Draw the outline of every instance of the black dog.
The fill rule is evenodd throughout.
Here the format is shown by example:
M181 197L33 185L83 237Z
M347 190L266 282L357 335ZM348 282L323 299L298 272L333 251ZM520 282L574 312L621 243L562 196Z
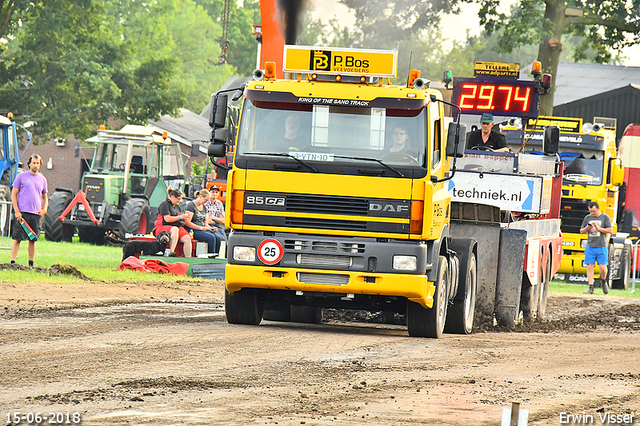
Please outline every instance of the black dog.
M166 231L161 231L156 238L156 241L147 241L133 240L126 242L123 247L123 260L131 256L139 257L141 255L151 256L156 254L159 252L164 252L170 240L170 234Z

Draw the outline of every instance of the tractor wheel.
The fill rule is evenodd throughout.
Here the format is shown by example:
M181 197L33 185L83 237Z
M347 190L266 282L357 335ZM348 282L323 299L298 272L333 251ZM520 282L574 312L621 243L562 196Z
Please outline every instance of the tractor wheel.
M443 335L447 311L448 302L447 297L448 292L447 285L449 272L447 259L443 256L439 256L439 267L438 278L435 291L432 308L424 308L419 304L414 302L408 301L406 318L409 336L420 337L439 338Z
M149 202L143 198L131 198L126 202L121 216L120 227L120 231L123 237L127 234L146 234L151 230L149 225L150 211Z
M473 252L464 253L460 260L459 291L464 291L464 297L458 300L454 300L452 305L448 308L447 319L445 326L445 332L459 334L468 334L472 333L475 310L477 283L477 271L476 258Z
M73 195L71 193L64 191L56 191L51 196L49 200L49 207L43 219L43 227L46 240L56 242L71 242L73 235L75 232L75 227L71 225L68 225L58 219L59 217L64 211L73 199Z
M316 324L321 324L323 317L323 309L318 307L310 306L298 306L292 305L290 308L290 316L291 322L303 323Z
M237 291L231 295L225 287L225 311L228 323L233 324L240 324L257 325L261 322L264 310L264 304L260 298L257 290L247 288Z
M104 228L89 225L87 226L78 226L77 230L80 242L96 245L105 245L105 235L106 229Z
M621 278L612 280L612 288L616 289L627 290L632 268L632 253L631 246L625 243L623 250L621 254L620 277Z

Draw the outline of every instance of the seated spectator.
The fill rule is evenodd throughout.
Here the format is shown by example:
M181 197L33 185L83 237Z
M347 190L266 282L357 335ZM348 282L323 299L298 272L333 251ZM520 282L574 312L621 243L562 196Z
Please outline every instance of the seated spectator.
M161 203L158 208L159 220L161 217L161 221L154 229L154 235L158 235L160 231L168 231L171 237L170 248L170 256L174 256L178 242L183 243L183 252L185 257L192 257L192 239L184 224L190 223L193 214L189 212L183 214L179 205L179 203L183 196L183 192L178 189L173 189L169 188L168 193L168 198Z
M195 193L195 199L187 204L186 211L193 214L192 221L187 225L193 229L193 235L196 240L208 243L208 254L219 254L221 240L217 235L217 227L213 226L215 223L209 216L204 204L208 202L210 195L209 190L203 189Z
M221 241L227 241L225 222L225 209L223 203L216 198L219 196L219 188L215 185L210 188L210 194L208 202L205 205L210 218L212 219L217 229L216 233Z

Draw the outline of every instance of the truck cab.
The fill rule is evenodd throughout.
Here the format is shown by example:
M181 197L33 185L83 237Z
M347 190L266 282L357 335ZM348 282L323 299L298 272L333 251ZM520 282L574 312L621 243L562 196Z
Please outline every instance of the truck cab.
M259 323L264 316L314 322L325 307L377 310L406 314L410 335L439 337L445 329L445 320L463 332L470 332L474 312L469 300L475 293L475 244L469 239L460 243L459 255L448 234L451 197L443 181L449 170L445 121L441 92L432 89L415 74L406 87L391 86L388 79L395 76L396 52L285 46L284 71L293 75L293 79L276 80L274 64L267 64L242 91L243 100L236 130L223 129L227 103L219 93L214 98L212 150L223 156L229 140L215 135L235 135L235 160L228 178L226 218L230 232L226 272L226 318L233 323ZM457 302L461 307L453 320L447 319L447 305ZM464 291L458 292L458 278L465 277Z

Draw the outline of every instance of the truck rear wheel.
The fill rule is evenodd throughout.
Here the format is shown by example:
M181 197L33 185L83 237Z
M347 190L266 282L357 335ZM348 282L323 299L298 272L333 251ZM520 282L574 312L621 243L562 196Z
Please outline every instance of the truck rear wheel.
M120 224L120 230L123 236L127 234L146 234L149 229L150 210L149 203L145 198L131 198L126 203L122 212Z
M422 337L437 338L441 337L444 331L445 320L447 316L447 307L448 303L447 296L447 285L449 272L447 259L443 256L439 256L439 267L438 278L435 291L432 308L428 309L423 307L417 303L409 301L407 304L407 311L406 318L409 335L415 337Z
M627 290L630 277L631 273L632 265L631 247L626 243L621 254L620 275L620 279L612 279L612 288L615 289Z
M71 242L73 235L75 232L75 227L71 225L68 225L58 219L59 217L64 211L73 199L73 195L71 193L64 191L56 191L51 196L49 200L49 206L47 212L44 216L43 221L43 228L46 240L56 242Z
M264 304L260 299L257 289L243 289L230 294L225 287L225 311L228 323L233 324L240 324L257 325L261 322L264 310Z
M523 286L521 296L520 305L523 316L523 321L533 321L535 318L538 305L538 302L540 285L533 285L529 283L527 278L527 283ZM541 269L539 273L542 273L542 269Z
M319 324L322 322L323 314L323 309L318 307L310 306L298 306L292 305L290 308L290 318L292 322L315 324Z
M459 278L459 285L463 288L459 289L465 292L463 299L454 300L452 305L448 309L447 317L445 327L445 332L459 334L468 334L472 333L475 310L477 282L477 268L475 253L466 253L466 256L461 257L460 262L461 268Z
M551 251L549 251L547 257L547 261L545 265L545 272L544 279L541 283L539 294L538 306L537 313L537 319L540 321L544 319L546 315L546 310L547 304L549 281L550 283L551 265L552 260L551 257Z

